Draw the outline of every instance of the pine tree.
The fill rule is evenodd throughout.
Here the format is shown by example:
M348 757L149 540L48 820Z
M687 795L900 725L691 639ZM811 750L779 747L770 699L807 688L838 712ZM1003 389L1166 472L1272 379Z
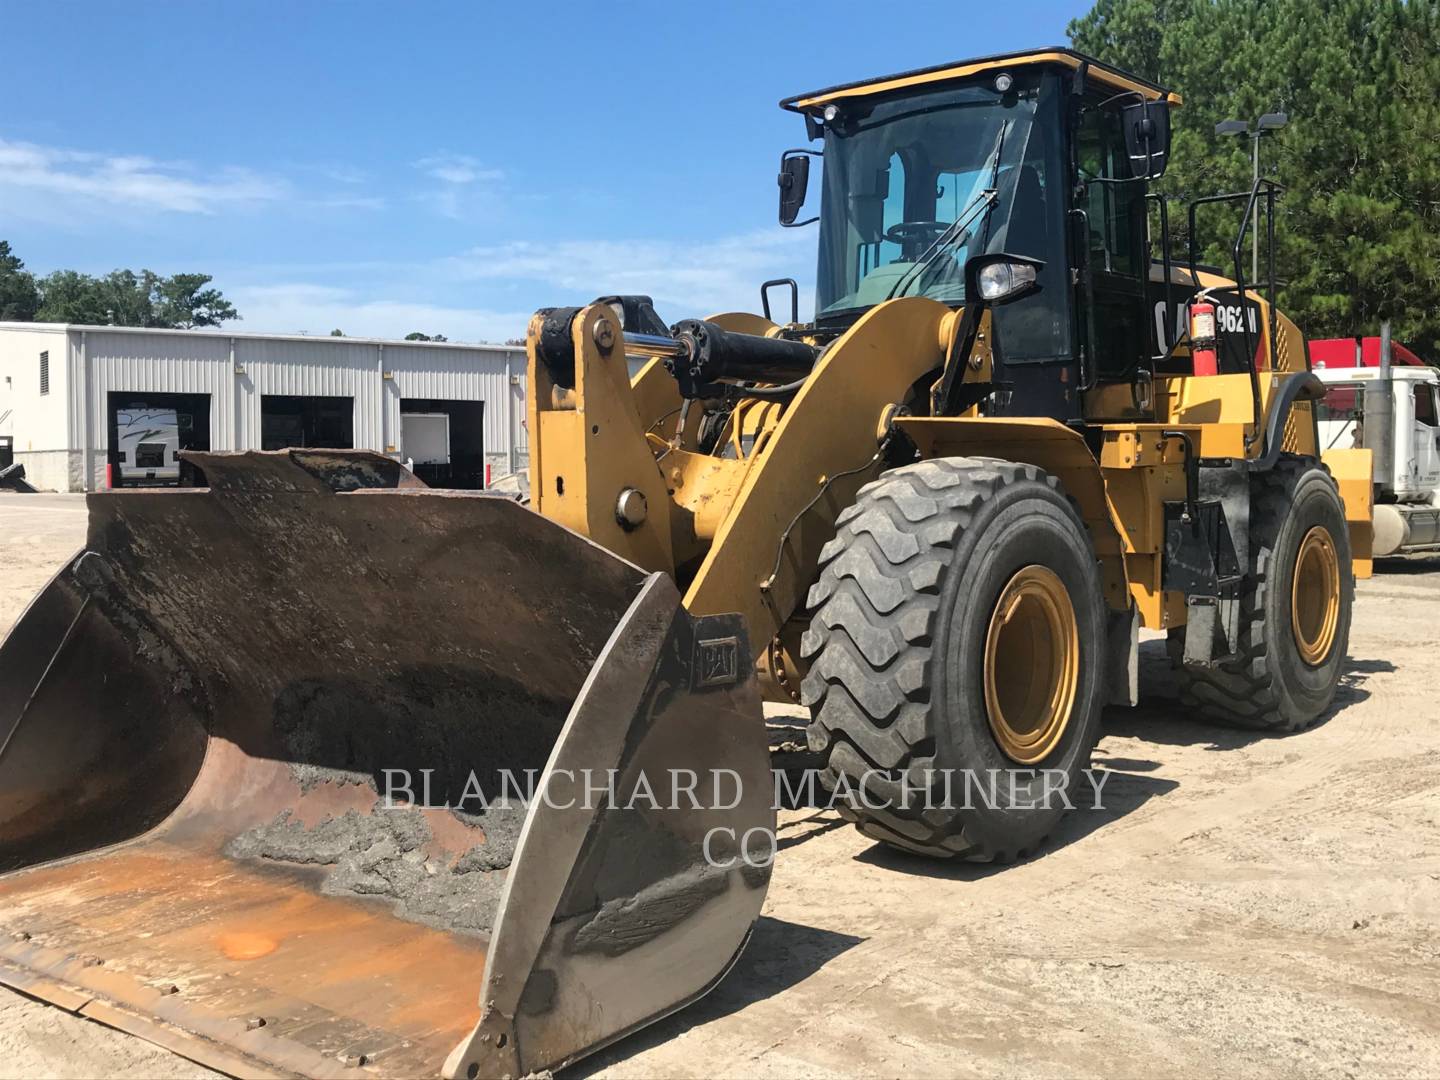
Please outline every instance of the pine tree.
M1226 118L1252 120L1263 112L1285 111L1290 125L1262 142L1262 168L1287 188L1276 213L1277 273L1283 282L1279 303L1310 337L1374 334L1383 318L1394 321L1395 335L1440 363L1440 49L1440 2L1429 0L1099 0L1089 13L1069 25L1076 48L1177 90L1186 102L1175 114L1170 169L1158 189L1182 198L1250 188L1250 140L1217 137L1213 126ZM1204 261L1228 267L1240 210L1204 209L1197 225ZM1172 211L1171 220L1179 251L1185 252L1185 215Z

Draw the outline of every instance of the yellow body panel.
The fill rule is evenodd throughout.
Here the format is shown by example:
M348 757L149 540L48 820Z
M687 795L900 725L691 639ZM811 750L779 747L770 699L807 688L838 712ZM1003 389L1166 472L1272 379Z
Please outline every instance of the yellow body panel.
M1162 592L1160 575L1163 546L1163 503L1184 498L1184 456L1180 441L1161 439L1161 430L1175 425L1125 424L1105 426L1099 462L1079 433L1049 418L903 418L895 424L915 441L923 456L989 456L1036 465L1055 476L1078 505L1101 563L1107 607L1120 612L1135 604L1144 626L1158 629L1184 622L1183 597ZM1183 427L1195 438L1200 429Z
M912 439L924 458L948 456L987 456L1034 465L1058 477L1066 493L1077 502L1103 566L1107 604L1118 611L1128 608L1124 551L1121 545L1118 520L1114 518L1096 460L1079 434L1050 418L908 417L896 421L896 427Z
M786 405L749 399L735 406L715 448L703 455L696 446L697 415L677 434L681 403L672 377L655 361L627 381L622 347L607 355L596 343L597 320L613 316L603 304L586 309L573 322L577 385L570 392L555 388L532 350L532 491L537 509L647 568L667 570L682 584L685 607L696 615L738 611L745 617L770 696L792 700L801 670L794 657L806 596L837 516L881 467L877 450L889 424L914 442L920 456L988 456L1037 465L1054 475L1079 507L1102 567L1106 603L1112 611L1137 610L1143 626L1160 629L1184 624L1185 597L1163 590L1164 504L1185 498L1185 444L1164 431L1184 431L1202 458L1255 458L1264 448L1255 431L1249 375L1158 376L1146 416L1128 386L1102 387L1085 401L1098 429L1098 455L1077 430L1048 418L982 418L975 407L956 417L892 416L902 403L925 412L926 396L955 348L964 313L925 298L904 298L874 307L824 350L805 385ZM1359 576L1369 572L1368 462L1338 459L1331 466L1342 483ZM1261 374L1262 420L1282 382L1304 368L1298 331L1283 317L1278 320L1281 371ZM959 376L961 383L991 381L993 328L987 311ZM1299 402L1284 433L1287 452L1315 454L1315 431L1308 402ZM626 529L615 519L615 501L626 486L644 491L650 512L643 525ZM773 336L781 330L767 319L730 312L713 320L729 331Z
M596 324L615 317L606 304L592 305L576 315L572 326L575 360L575 388L567 391L554 383L544 364L535 360L541 315L532 318L528 338L530 352L528 401L532 506L541 514L589 537L616 554L650 570L674 572L673 546L668 521L669 496L645 434L656 418L640 416L639 401L651 409L663 395L650 387L658 377L643 370L638 377L648 387L643 397L634 393L623 349L614 348L604 356L595 341ZM645 495L652 517L658 514L665 527L627 530L617 520L615 507L622 490L633 487Z
M1161 376L1155 380L1156 420L1171 426L1195 426L1198 452L1204 458L1252 458L1263 452L1262 439L1255 436L1250 380L1248 374L1225 374L1209 376ZM1295 401L1283 435L1285 452L1319 456L1311 402ZM1284 380L1294 376L1291 372L1262 372L1259 377L1262 424L1269 411L1271 399Z
M945 305L925 298L907 298L883 304L866 313L828 349L771 434L760 464L749 472L730 513L684 596L685 607L693 613L740 611L745 616L754 646L763 647L804 603L822 545L834 536L834 518L851 503L858 488L876 474L877 431L885 408L904 401L915 382L942 362L940 324L952 314ZM831 478L850 470L860 471L829 484ZM807 513L800 511L825 490Z
M1373 549L1373 470L1372 451L1365 449L1326 450L1322 455L1322 462L1328 467L1337 483L1344 506L1352 554L1352 567L1356 578L1370 578L1373 571L1372 553Z
M731 332L744 333L759 336L767 336L779 326L762 316L746 312L729 312L710 316L705 320Z
M637 414L647 431L667 438L672 434L682 402L677 383L659 359L651 359L630 379Z

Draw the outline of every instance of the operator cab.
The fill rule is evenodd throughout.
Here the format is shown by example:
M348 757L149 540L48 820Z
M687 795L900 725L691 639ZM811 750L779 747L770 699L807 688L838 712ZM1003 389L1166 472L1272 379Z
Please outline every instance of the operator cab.
M780 103L805 116L811 137L823 139L823 152L792 150L781 160L782 224L796 225L812 156L823 156L817 265L815 329L845 329L871 307L892 299L921 295L958 308L970 300L966 268L977 256L1014 256L1033 269L1033 286L992 313L1008 389L991 404L993 411L1069 420L1082 417L1081 392L1105 382L1133 382L1141 365L1161 350L1150 316L1146 184L1163 170L1168 144L1168 106L1179 98L1155 85L1062 48L969 61L820 91ZM1151 138L1139 145L1131 129L1144 124Z

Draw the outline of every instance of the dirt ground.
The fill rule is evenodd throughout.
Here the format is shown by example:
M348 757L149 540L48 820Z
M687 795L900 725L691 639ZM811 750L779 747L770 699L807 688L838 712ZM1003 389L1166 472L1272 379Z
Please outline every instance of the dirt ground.
M826 813L783 814L780 857L763 918L739 966L709 998L584 1063L574 1073L610 1077L927 1075L932 1076L1440 1076L1440 710L1435 703L1440 644L1440 558L1393 563L1359 586L1349 668L1335 710L1312 730L1290 737L1260 736L1193 723L1171 701L1160 642L1144 645L1143 707L1109 712L1097 762L1115 773L1104 789L1104 808L1074 812L1040 856L1003 869L937 864L888 853ZM0 1076L214 1076L138 1040L0 990ZM6 626L83 537L82 503L70 497L0 496L0 629Z

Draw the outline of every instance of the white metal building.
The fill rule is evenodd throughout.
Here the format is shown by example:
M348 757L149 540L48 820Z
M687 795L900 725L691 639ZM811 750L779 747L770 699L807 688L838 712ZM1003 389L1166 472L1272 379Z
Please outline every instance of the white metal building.
M524 412L525 353L516 347L200 331L151 330L105 326L0 322L0 453L8 440L16 462L24 463L28 481L42 490L73 491L103 489L108 477L145 482L116 432L131 408L144 407L178 417L181 449L272 449L292 445L364 447L416 462L416 472L435 486L475 487L527 464Z

